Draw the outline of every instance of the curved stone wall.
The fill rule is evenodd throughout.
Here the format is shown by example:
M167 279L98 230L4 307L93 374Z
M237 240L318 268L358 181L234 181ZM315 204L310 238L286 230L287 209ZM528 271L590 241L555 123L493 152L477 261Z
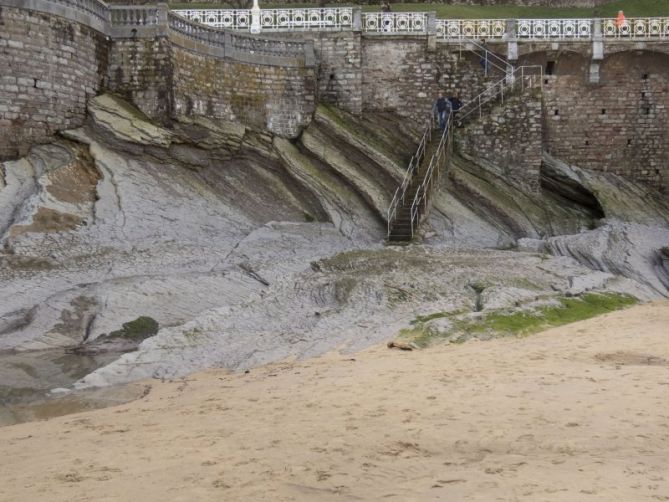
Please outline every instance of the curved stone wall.
M32 144L48 142L57 131L80 126L84 122L87 98L107 89L123 94L150 116L167 121L175 113L202 113L214 117L236 120L293 138L310 119L315 99L315 83L313 43L231 33L189 22L168 13L165 5L127 7L109 6L99 0L0 0L0 121L0 160L24 155Z
M61 130L79 126L85 117L87 97L96 95L106 80L109 45L104 35L82 24L52 15L9 7L0 7L0 112L0 160L24 155L31 144L48 142L54 133Z

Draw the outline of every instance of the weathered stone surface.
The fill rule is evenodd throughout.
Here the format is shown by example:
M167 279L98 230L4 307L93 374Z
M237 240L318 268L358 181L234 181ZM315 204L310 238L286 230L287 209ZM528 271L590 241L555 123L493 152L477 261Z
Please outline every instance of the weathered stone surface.
M77 127L83 122L86 110L86 100L97 93L104 83L109 47L109 43L103 35L83 25L54 16L39 14L30 10L2 7L0 11L0 98L0 159L17 158L26 154L31 145L50 142L54 133L63 129Z
M595 246L579 244L597 233L548 238L547 248L565 256L472 248L513 245L519 237L545 237L567 232L574 234L585 224L598 221L579 201L558 202L558 195L524 193L495 174L495 168L456 156L430 216L430 245L383 249L383 211L396 185L392 167L380 166L377 160L397 157L402 143L412 152L414 140L378 119L379 132L369 133L374 124L342 113L337 120L312 122L297 143L230 124L183 117L170 132L103 98L114 120L92 112L90 125L67 134L73 141L60 140L52 146L35 148L27 158L2 164L6 186L0 191L4 252L0 254L0 348L18 349L27 356L42 348L54 355L59 348L90 347L127 322L145 315L158 321L160 331L114 363L81 380L78 386L102 385L153 376L176 376L210 366L244 368L287 357L306 357L344 346L352 350L390 338L415 315L510 306L587 288L627 291L644 300L664 293L657 271L667 269L658 255L663 234L647 226L657 237L633 253L607 250L617 240L597 240ZM593 173L581 179L572 166L562 176L586 180L593 197L607 187L601 205L606 212L620 187L607 177L607 186ZM36 226L46 209L68 216L56 225ZM592 267L603 270L608 266L606 280L592 281ZM364 145L350 131L361 131L374 140ZM607 275L621 272L632 280ZM66 378L57 378L58 386L67 385ZM629 242L646 238L639 232ZM85 374L100 363L85 366ZM471 284L483 286L478 294Z
M173 139L173 134L165 129L157 126L138 110L116 96L108 93L89 100L88 110L95 124L106 131L110 132L120 140L150 146L168 147Z

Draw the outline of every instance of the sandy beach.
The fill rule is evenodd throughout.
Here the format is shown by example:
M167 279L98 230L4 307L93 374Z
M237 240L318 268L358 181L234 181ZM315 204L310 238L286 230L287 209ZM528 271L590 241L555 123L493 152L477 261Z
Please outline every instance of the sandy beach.
M354 354L332 354L312 360L276 364L236 375L214 370L174 382L147 381L152 390L140 400L111 408L0 428L0 501L256 501L313 500L484 501L616 501L669 500L669 301L638 306L523 338L507 338L407 352L378 347Z

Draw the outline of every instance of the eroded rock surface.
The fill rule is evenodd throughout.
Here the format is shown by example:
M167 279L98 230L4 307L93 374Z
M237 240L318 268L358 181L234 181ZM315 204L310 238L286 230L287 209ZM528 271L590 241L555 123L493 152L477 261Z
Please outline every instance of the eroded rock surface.
M622 291L643 299L666 294L669 281L667 213L663 204L644 197L642 189L613 177L593 174L548 158L544 194L522 194L475 159L456 156L424 228L423 244L399 248L384 247L386 209L416 144L415 132L398 127L392 116L358 119L338 110L320 107L301 139L291 142L235 124L194 117L177 117L169 130L149 122L141 113L115 96L101 96L90 101L90 123L47 145L34 147L26 158L2 164L0 191L0 350L22 359L3 379L31 388L47 388L40 374L63 386L78 378L77 387L105 385L149 377L174 377L211 366L242 369L287 357L306 357L337 348L355 349L390 338L412 318L428 313L491 310L587 291ZM160 330L123 355L88 357L97 350L107 354L109 336L128 322L143 317L157 321ZM77 353L89 361L66 378L54 377L60 360L71 364ZM44 366L45 371L35 372L30 361ZM516 247L520 240L526 251L498 249ZM135 346L116 345L119 354Z

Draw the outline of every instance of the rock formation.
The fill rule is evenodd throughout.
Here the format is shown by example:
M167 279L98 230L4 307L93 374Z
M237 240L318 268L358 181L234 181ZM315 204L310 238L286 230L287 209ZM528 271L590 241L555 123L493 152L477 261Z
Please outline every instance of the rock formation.
M13 357L14 365L2 365L3 396L14 396L18 388L48 389L77 381L76 387L106 385L150 377L177 377L205 367L246 368L288 357L306 357L337 348L353 350L390 338L414 316L434 312L460 312L511 307L587 290L625 292L643 300L669 294L669 209L649 191L610 174L585 171L544 156L540 193L519 191L473 155L455 155L418 245L384 248L385 212L418 137L391 114L375 114L360 120L334 108L319 106L311 124L295 142L236 124L191 117L177 117L169 129L154 124L139 111L112 94L91 99L86 126L65 133L51 144L33 147L25 158L3 163L0 178L0 280L0 357ZM89 357L76 374L30 372L36 366L56 368L64 350L71 357ZM158 324L159 332L126 336L141 318Z

